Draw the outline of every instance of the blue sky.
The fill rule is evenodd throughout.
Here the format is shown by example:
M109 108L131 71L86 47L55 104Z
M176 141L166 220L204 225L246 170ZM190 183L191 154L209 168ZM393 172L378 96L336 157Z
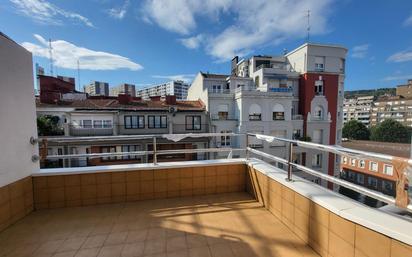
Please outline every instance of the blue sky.
M389 87L404 83L407 78L412 78L412 1L356 0L300 0L290 1L276 0L266 1L256 0L252 6L248 0L214 0L208 1L186 0L73 0L69 1L55 0L1 0L0 5L0 30L34 53L34 60L49 71L47 41L52 39L55 74L77 77L77 59L81 67L80 78L82 85L92 80L107 81L113 86L124 82L143 86L168 80L172 78L182 78L190 81L199 70L217 73L228 73L230 69L230 58L235 54L246 56L253 54L281 54L285 48L291 50L303 43L306 37L306 10L311 10L311 42L341 44L349 49L345 86L347 90Z

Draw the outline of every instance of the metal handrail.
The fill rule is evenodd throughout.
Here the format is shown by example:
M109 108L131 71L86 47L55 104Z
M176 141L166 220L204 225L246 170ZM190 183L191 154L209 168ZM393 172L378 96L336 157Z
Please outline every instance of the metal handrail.
M395 157L390 155L368 152L346 148L338 146L324 145L301 141L268 136L259 134L247 133L245 137L254 136L261 140L271 141L276 140L289 143L289 156L288 160L265 153L247 146L247 151L272 160L288 165L287 177L286 181L292 181L292 169L295 168L309 174L323 179L327 181L353 190L357 192L389 204L397 205L397 199L379 192L369 189L335 177L292 162L293 148L294 145L312 149L314 149L340 155L352 156L352 158L361 159L368 158L383 161L392 161ZM408 204L405 209L412 213L412 204ZM408 165L412 165L412 159L407 159ZM246 142L250 142L248 138ZM248 154L246 158L249 158ZM406 185L400 185L404 187Z

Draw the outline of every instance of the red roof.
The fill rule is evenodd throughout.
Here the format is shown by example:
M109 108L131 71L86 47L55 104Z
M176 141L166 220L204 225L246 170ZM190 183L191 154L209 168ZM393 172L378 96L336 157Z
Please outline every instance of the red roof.
M175 107L179 111L205 111L205 106L201 100L193 101L176 101L176 104L174 105L167 104L166 101L147 101L143 100L137 101L132 101L127 104L120 104L117 98L90 99L83 100L65 101L61 101L57 104L41 103L37 97L36 100L36 107L42 107L57 108L66 107L75 108L81 110L128 110L132 111L159 110L169 110L170 107Z

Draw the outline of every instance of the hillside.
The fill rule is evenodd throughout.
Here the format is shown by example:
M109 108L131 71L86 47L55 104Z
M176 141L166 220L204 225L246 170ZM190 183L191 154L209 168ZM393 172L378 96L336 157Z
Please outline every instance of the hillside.
M396 88L380 88L378 89L360 90L349 91L345 91L344 96L346 98L353 98L361 96L365 96L372 95L376 97L386 94L395 95L396 93Z

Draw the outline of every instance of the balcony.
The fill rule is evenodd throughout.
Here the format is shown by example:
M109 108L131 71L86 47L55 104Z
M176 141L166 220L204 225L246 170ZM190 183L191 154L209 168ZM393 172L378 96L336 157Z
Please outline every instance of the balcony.
M224 116L224 115L213 114L212 116L211 114L211 120L216 121L236 121L239 119L233 115L228 115Z
M238 151L246 153L246 158L155 163L149 163L78 168L42 169L19 181L1 188L2 202L0 210L0 256L230 256L278 256L282 257L303 256L351 256L357 252L369 257L381 256L385 257L412 256L412 223L406 219L367 207L325 188L283 170L255 157L282 163L326 180L337 185L344 186L389 203L394 203L395 199L358 186L281 158L248 147L244 149L220 149L220 151ZM246 141L251 137L266 143L276 140L338 154L365 155L371 158L387 158L391 157L341 148L248 133ZM165 152L155 150L138 153L160 155ZM196 151L217 151L218 149L207 148ZM11 211L6 212L4 206L9 206ZM410 211L412 206L408 204L405 209Z
M109 136L114 135L114 131L113 126L112 126L105 128L102 127L98 128L92 126L88 127L82 127L74 125L69 124L68 126L70 132L69 132L71 136Z

